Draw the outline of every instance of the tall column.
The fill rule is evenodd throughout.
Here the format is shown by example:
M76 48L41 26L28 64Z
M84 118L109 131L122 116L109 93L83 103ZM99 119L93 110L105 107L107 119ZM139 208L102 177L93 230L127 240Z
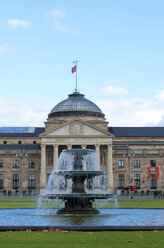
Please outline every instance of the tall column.
M41 193L45 191L44 190L46 189L46 146L45 144L41 144L41 165L40 180L40 191Z
M52 147L54 147L54 150L53 159L54 157L53 162L53 169L56 169L56 167L58 159L58 145L56 144Z
M98 158L98 162L97 167L99 171L100 169L100 145L98 144L96 144L96 153Z
M107 183L108 189L111 193L113 190L113 171L112 156L112 145L108 145L107 148Z

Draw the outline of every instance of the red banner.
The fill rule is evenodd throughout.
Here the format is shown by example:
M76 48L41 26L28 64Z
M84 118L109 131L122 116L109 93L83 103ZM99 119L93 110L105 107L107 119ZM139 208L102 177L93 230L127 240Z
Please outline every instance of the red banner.
M147 166L148 174L147 179L151 179L151 170L150 169L152 168L148 167Z
M157 166L155 167L156 179L159 180L160 178L159 167Z

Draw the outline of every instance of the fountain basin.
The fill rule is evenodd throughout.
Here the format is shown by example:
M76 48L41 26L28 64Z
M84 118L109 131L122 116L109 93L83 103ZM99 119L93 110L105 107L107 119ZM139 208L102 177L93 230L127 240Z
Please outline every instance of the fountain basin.
M89 179L94 177L97 176L105 175L105 172L101 171L85 171L76 170L72 171L57 171L56 174L60 175L58 176L63 176L67 179L70 179L76 177L81 177L81 176Z
M125 227L127 230L133 228L137 228L139 230L146 226L145 230L156 229L160 227L164 229L164 223L163 219L164 213L164 209L114 209L110 209L99 209L100 214L96 215L92 215L88 214L84 215L58 215L57 213L58 209L0 209L0 230L6 227L6 230L10 230L14 227L22 227L29 228L36 227L36 230L42 229L40 227L44 229L51 227L55 228L80 230L81 227L84 230L94 229L103 230L124 230Z
M97 199L106 199L115 197L112 195L114 194L105 194L107 193L101 194L97 194L81 193L72 193L68 194L70 193L55 194L51 193L53 194L49 194L45 195L45 198L54 199L58 198L59 199L64 199L62 200L69 198L82 198Z

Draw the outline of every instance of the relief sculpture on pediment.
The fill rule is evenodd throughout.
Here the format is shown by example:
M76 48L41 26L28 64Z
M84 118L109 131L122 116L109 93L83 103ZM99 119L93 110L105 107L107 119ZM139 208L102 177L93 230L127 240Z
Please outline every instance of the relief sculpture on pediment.
M84 127L82 123L76 122L74 122L70 124L70 134L73 135L83 135L84 133Z

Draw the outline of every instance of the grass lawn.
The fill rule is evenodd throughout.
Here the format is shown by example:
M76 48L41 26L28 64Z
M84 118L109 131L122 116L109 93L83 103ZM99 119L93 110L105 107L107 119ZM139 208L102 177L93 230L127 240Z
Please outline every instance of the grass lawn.
M37 206L37 199L31 198L0 198L0 208L36 208Z
M153 231L149 232L145 231L133 232L130 231L126 232L121 232L116 231L112 232L51 232L45 231L37 232L0 232L0 247L7 248L21 248L25 247L32 248L48 248L52 247L57 248L84 248L84 247L88 248L92 247L101 248L123 248L129 247L142 248L156 248L154 247L163 248L164 246L164 231Z
M148 199L145 198L141 199L119 199L118 202L118 207L121 208L164 208L164 199ZM36 208L37 206L37 199L31 198L0 198L0 208ZM115 207L115 203L113 202L107 202L109 203L102 204L97 203L93 203L93 206L99 208L104 207L102 208L108 207L106 208L111 208ZM61 203L59 207L62 207Z
M164 208L164 199L148 199L144 198L142 199L120 199L119 198L117 207L122 208ZM110 208L115 207L115 203L114 202L110 202L102 205L102 207L105 207ZM94 206L97 207L101 207L101 204L97 203L94 203Z

